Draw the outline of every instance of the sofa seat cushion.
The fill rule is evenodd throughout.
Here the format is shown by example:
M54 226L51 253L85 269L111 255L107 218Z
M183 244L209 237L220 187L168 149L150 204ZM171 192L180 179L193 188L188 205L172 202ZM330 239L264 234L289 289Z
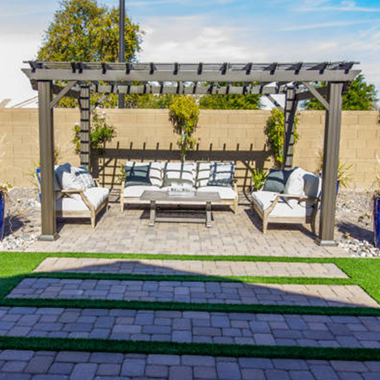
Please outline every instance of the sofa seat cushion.
M236 165L231 162L215 162L211 164L210 171L210 177L207 186L224 186L228 187L231 186L233 179Z
M282 197L278 202L275 207L269 215L272 217L300 217L311 216L313 209L313 201L305 201L298 203L297 199L293 207L290 207L288 203L287 204ZM270 207L276 198L280 194L276 192L262 191L252 192L252 200L255 204L261 211L265 211L269 207Z
M88 189L83 193L92 204L95 208L96 210L100 207L102 203L108 199L109 195L109 189L101 187L95 187Z
M185 184L193 187L195 186L196 168L196 163L181 163L183 162L175 163L170 162L165 164L164 169L164 186L167 187L173 184Z
M237 196L236 192L233 190L232 186L205 186L207 187L202 187L197 190L199 192L215 192L219 193L221 200L234 200Z
M130 186L125 188L123 193L124 197L129 198L140 198L144 191L161 191L161 190L158 186L148 185L139 185L137 186Z

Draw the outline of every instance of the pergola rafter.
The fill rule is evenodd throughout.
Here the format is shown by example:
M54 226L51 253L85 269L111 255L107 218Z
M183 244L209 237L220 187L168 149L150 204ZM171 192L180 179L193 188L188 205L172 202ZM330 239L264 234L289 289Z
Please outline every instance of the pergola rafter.
M85 149L81 153L82 163L88 166L90 151L89 133L90 129L90 93L114 94L145 94L224 95L231 94L248 95L253 94L264 95L285 114L284 159L284 168L293 166L294 120L298 102L309 99L316 98L322 103L326 110L321 218L318 242L322 245L335 245L334 233L337 171L338 167L342 97L349 84L362 71L353 69L356 62L330 62L308 63L304 62L286 63L201 63L156 63L54 62L28 61L29 67L21 69L30 80L33 88L39 91L40 139L42 210L42 232L41 239L52 240L57 237L55 219L53 179L54 166L53 157L54 146L53 109L63 96L79 99L81 111L81 141ZM271 95L285 95L284 108ZM316 89L312 84L316 82L327 82L326 87Z

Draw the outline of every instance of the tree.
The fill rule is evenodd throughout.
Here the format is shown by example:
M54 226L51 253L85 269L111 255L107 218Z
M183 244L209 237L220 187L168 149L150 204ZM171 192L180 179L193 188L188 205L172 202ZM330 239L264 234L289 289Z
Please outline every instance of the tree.
M117 62L119 47L119 13L118 8L111 8L98 4L97 0L63 0L60 4L60 8L56 11L52 22L45 33L42 45L37 54L38 60L64 62ZM138 25L133 23L126 15L125 22L125 61L134 61L136 54L141 49L142 33ZM104 102L104 107L115 107L117 103L117 95L110 95ZM58 104L62 107L76 107L77 101L66 98ZM92 97L93 104L101 97L97 95ZM135 101L132 97L129 102Z
M377 96L376 90L374 84L367 84L363 75L361 73L353 80L348 91L343 95L342 104L342 110L372 110L376 108ZM323 106L317 99L312 99L307 101L304 106L306 110L324 110ZM325 87L327 83L322 83L316 86L318 88Z
M200 109L224 109L235 110L239 109L252 110L260 109L260 95L249 95L205 95L200 98L199 105Z

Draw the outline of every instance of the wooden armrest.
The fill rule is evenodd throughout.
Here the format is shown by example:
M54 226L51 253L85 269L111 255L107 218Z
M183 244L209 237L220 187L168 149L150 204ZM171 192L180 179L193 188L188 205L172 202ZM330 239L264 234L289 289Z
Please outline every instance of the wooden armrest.
M68 189L64 190L62 190L60 191L64 194L80 194L84 192L84 190L76 189Z

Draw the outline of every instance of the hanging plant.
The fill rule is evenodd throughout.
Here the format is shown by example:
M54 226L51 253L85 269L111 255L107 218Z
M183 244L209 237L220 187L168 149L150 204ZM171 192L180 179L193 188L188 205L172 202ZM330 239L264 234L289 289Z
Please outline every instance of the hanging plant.
M174 99L171 104L169 110L169 119L173 125L173 131L180 136L177 143L181 153L181 160L185 162L186 155L188 151L194 149L196 142L195 138L192 136L195 131L196 130L199 118L199 109L197 104L193 97L187 96L179 96Z
M284 142L285 122L284 115L282 111L276 108L271 110L271 114L266 123L265 133L268 138L268 143L272 151L275 160L276 166L280 167L283 162L283 146ZM299 136L297 132L298 120L295 116L294 123L294 144L299 140Z
M96 149L99 155L103 155L105 153L106 143L111 142L116 135L115 128L111 125L106 122L106 115L104 111L99 117L98 113L94 112L92 116L91 129L90 134L91 148ZM80 140L81 128L79 124L74 125L74 137L72 141L75 146L75 150L76 154L80 154L81 148Z

